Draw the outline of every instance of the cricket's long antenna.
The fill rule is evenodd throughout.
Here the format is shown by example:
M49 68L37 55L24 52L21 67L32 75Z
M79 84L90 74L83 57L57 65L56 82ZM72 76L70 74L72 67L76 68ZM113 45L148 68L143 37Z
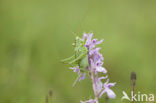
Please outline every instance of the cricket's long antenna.
M70 30L71 33L76 36L76 33Z
M85 12L85 13L81 20L79 26L78 24L77 34L71 30L70 29L70 33L71 31L74 36L78 36L79 33L80 35L80 30L82 26L82 24L88 14L90 7L91 9L92 1L89 0L88 6L86 11Z
M78 26L78 30L77 30L79 34L80 32L80 30L82 26L83 21L84 21L87 16L89 12L90 6L91 8L92 1L89 1L87 9L83 17L80 22L80 25Z

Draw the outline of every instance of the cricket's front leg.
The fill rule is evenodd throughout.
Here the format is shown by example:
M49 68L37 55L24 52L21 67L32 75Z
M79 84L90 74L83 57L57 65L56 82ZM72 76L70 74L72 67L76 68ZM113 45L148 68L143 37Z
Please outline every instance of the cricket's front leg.
M71 60L72 62L75 57L74 55L70 57L62 60L60 61L64 63L69 63Z
M81 55L74 59L73 61L69 62L69 64L72 64L82 59L85 55L86 54L81 54Z

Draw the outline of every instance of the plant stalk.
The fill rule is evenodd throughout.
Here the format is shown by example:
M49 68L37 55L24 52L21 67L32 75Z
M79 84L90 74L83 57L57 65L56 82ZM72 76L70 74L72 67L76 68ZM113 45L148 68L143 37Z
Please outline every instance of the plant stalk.
M95 99L95 103L99 103L99 100L97 99L99 99L97 90L96 77L94 70L90 67L89 66L91 79L92 81L92 85L94 93Z

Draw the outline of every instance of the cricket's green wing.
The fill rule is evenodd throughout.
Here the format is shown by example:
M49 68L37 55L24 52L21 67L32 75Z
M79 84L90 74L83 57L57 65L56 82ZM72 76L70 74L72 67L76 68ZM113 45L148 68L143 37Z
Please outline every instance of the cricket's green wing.
M88 67L89 66L88 59L88 55L87 55L82 59L81 60L79 63L80 68L84 69Z
M75 65L76 64L80 66L82 64L82 67L86 66L83 64L85 63L86 65L85 61L86 63L86 58L84 61L84 59L87 55L88 50L87 49L84 45L85 44L85 40L84 42L80 37L76 37L75 44L74 42L75 48L74 47L75 54L73 56L66 59L62 60L62 62L67 63L71 65ZM84 63L82 63L83 61Z

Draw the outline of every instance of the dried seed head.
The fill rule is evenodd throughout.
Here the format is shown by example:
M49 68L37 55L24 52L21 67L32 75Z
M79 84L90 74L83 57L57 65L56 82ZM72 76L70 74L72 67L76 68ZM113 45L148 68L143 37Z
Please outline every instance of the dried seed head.
M131 80L136 80L136 73L135 72L131 72Z
M49 90L49 96L53 97L52 96L53 94L52 90Z
M136 77L136 73L135 72L131 72L131 77L130 78L132 82L132 86L135 86Z

